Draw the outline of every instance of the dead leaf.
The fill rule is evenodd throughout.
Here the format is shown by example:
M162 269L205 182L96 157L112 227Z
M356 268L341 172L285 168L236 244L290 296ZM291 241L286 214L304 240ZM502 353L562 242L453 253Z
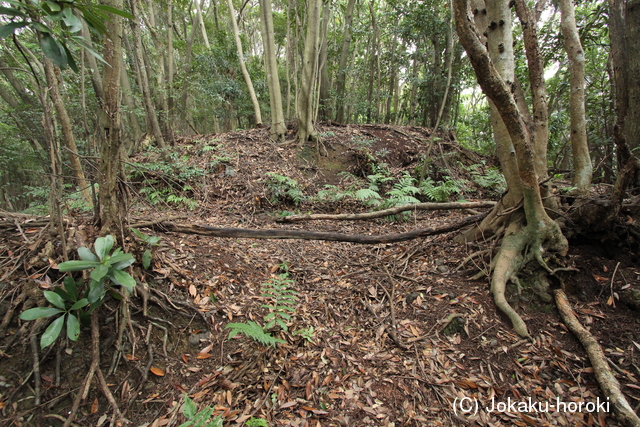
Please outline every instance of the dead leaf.
M213 356L209 353L203 353L201 352L196 355L196 359L202 360L203 359L207 359Z
M90 412L91 414L95 414L98 411L99 407L98 403L98 399L96 398L93 402L91 406Z
M290 401L285 403L280 406L280 409L285 409L290 408L297 405L297 402L295 401Z
M193 297L195 297L197 295L197 291L195 286L192 283L189 287L189 294Z
M159 376L163 376L165 375L165 371L162 369L155 367L152 366L150 369L150 370L154 375Z
M136 356L129 354L125 355L126 359L130 361L135 361L140 359Z

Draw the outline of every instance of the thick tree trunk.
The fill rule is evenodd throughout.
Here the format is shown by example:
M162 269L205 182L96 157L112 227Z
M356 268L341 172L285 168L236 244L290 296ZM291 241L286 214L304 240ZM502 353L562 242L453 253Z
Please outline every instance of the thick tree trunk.
M580 40L576 23L573 0L560 0L561 20L561 28L569 60L570 82L570 107L571 137L574 171L572 182L579 194L588 194L590 190L592 174L592 167L587 138L585 102L585 55Z
M507 130L515 150L513 161L516 163L523 195L524 219L514 214L509 223L501 247L496 257L491 282L491 289L497 306L510 318L517 333L523 336L529 336L528 329L520 317L507 302L504 294L507 282L516 279L519 269L530 261L535 260L541 267L550 271L543 258L546 251L558 252L564 256L568 245L558 226L546 213L539 188L532 145L533 138L530 134L512 93L513 81L507 81L498 70L500 56L494 63L485 47L475 26L469 16L468 0L455 0L454 5L456 25L460 41L469 56L480 86L488 97L492 100ZM498 20L510 17L507 1L498 0L487 14L490 20L488 31L492 32L508 26L506 21L500 26Z
M347 64L349 57L352 34L353 17L356 0L348 0L345 15L345 20L341 50L336 80L336 121L339 123L344 123L345 119L345 92L346 82Z
M282 105L282 97L281 93L276 55L275 39L271 4L271 0L260 0L261 24L265 63L270 97L271 115L271 135L274 140L280 142L284 141L286 133L286 129Z
M253 85L251 78L245 64L243 50L237 23L235 17L235 12L232 0L228 0L228 5L230 13L231 23L236 45L240 67L247 87L254 110L255 122L258 127L262 127L262 120L260 107Z
M298 118L298 129L296 138L299 142L304 143L311 140L315 140L317 134L315 129L314 118L314 102L315 87L317 83L318 57L319 37L322 6L322 0L308 0L307 13L307 26L300 91L298 95L299 102L297 114Z
M640 49L638 49L637 44L640 39L640 0L627 0L626 7L626 19L625 32L628 48L629 46L627 67L628 82L628 103L629 107L625 121L624 134L630 150L638 157L638 150L640 147Z

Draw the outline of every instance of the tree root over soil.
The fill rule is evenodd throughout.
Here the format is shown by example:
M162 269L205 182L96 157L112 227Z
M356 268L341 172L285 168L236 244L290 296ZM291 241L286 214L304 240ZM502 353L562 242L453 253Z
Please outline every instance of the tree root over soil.
M555 300L561 316L564 322L570 330L580 341L587 353L594 369L594 373L602 391L607 399L612 403L615 412L619 420L625 425L631 427L635 427L640 426L640 419L633 410L622 393L619 383L611 371L607 362L604 354L598 342L588 330L583 327L577 318L564 292L560 288L554 291Z

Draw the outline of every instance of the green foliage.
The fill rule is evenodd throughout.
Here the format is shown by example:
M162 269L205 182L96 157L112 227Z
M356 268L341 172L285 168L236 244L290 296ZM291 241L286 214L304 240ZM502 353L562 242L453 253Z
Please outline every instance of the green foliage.
M264 318L265 324L264 329L269 330L276 325L280 326L284 331L288 331L287 321L291 320L291 313L295 313L296 309L296 302L297 298L295 290L289 288L294 281L288 278L288 274L282 274L276 279L271 279L262 285L262 296L270 302L261 306L269 310L269 312Z
M245 422L245 425L249 427L268 427L268 424L266 420L262 418L258 418L252 417L250 419Z
M218 416L212 417L215 408L208 406L198 412L196 403L185 394L184 399L185 401L182 408L182 414L189 420L179 426L182 427L223 427L224 417Z
M153 161L142 163L132 163L130 175L132 180L139 180L142 186L140 193L144 195L150 203L154 205L163 204L175 206L184 206L191 210L195 209L199 204L189 196L194 187L190 184L196 185L196 180L202 178L206 175L204 170L197 166L188 163L189 157L185 155L181 156L176 152L165 153L166 158L159 158L157 149L151 147L145 156L152 157Z
M39 307L26 310L18 316L23 320L32 320L60 315L57 319L52 322L41 337L41 348L44 348L56 341L61 332L66 318L67 335L72 340L77 340L80 333L80 325L79 318L86 318L89 313L101 305L108 288L114 285L120 285L130 292L136 284L135 280L124 270L136 261L131 254L123 253L122 248L118 248L111 252L115 241L112 235L104 236L97 238L94 244L94 252L85 247L80 247L77 252L81 260L63 262L58 265L58 269L63 272L71 272L87 270L91 270L89 285L81 292L81 284L77 283L71 276L67 276L64 281L64 287L57 287L52 291L44 291L44 297L55 307Z
M280 202L285 202L289 201L297 205L304 201L305 197L301 188L297 180L271 172L266 172L267 177L266 185L269 192L271 203L276 204Z
M228 339L232 339L240 333L266 346L269 345L275 347L280 343L285 343L285 341L281 339L273 337L259 325L252 321L248 321L245 323L230 323L226 325L225 329L230 329Z
M151 247L158 246L161 239L160 237L148 235L142 233L138 230L132 227L131 231L145 243L148 247L143 254L142 261L144 270L148 270L150 266L152 257L151 251Z
M310 326L310 327L298 330L294 332L294 335L298 335L300 336L310 343L313 343L313 339L315 332L314 326Z
M506 188L506 182L503 175L497 167L488 167L484 173L481 170L483 165L473 165L469 168L471 169L472 181L485 189L490 190L497 194L501 194Z
M10 7L0 7L0 15L7 17L12 21L0 27L0 38L15 35L17 30L27 27L36 34L43 53L55 64L62 69L69 68L78 73L78 68L67 44L80 47L104 62L103 58L95 51L89 40L79 35L82 29L84 21L90 29L99 34L104 34L106 30L105 21L109 19L111 14L117 15L130 19L134 19L131 14L107 5L94 5L87 3L82 4L73 0L61 2L49 1L43 1L21 2L13 0L6 0Z
M444 181L440 183L435 183L431 178L425 178L420 185L421 193L428 197L431 200L435 202L444 202L449 201L450 197L455 194L459 194L461 192L463 183L453 179L448 176L444 176Z

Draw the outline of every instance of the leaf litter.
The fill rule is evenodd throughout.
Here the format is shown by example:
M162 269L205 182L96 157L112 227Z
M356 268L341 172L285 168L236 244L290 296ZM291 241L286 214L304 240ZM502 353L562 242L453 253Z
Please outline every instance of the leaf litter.
M226 239L142 230L163 238L152 259L150 270L141 274L149 288L149 318L165 320L167 333L153 327L150 336L154 357L146 384L135 394L139 374L150 362L144 347L130 348L109 381L134 426L179 425L181 395L186 392L201 407L210 406L230 425L241 425L252 417L264 417L272 426L512 426L566 426L617 425L611 413L567 410L530 411L532 402L575 404L603 399L583 349L562 324L553 307L533 298L520 298L516 304L535 334L532 341L522 341L497 313L489 293L487 279L470 280L479 269L487 269L490 259L481 257L462 267L460 262L484 246L453 243L453 233L397 244L358 245L350 243L309 241ZM380 126L327 127L316 159L298 155L297 148L266 143L267 130L255 130L181 140L175 148L193 164L208 168L212 160L203 146L214 146L229 159L202 179L189 196L199 203L193 211L138 203L133 215L145 220L182 215L178 221L222 227L308 229L356 234L384 234L445 225L467 214L456 211L413 212L408 221L330 222L279 224L273 221L281 210L318 213L361 212L368 210L357 201L323 202L310 199L299 205L270 201L264 175L269 171L296 179L307 195L316 194L325 184L344 185L342 172L367 173L361 146L352 141L372 140L365 152L386 163L393 175L416 168L428 133L427 129ZM600 340L632 405L640 403L638 316L621 304L607 304L611 274L619 260L603 255L590 246L573 246L570 260L582 270L574 285L576 310ZM226 324L234 322L261 322L266 313L262 283L287 272L298 298L296 310L288 324L289 332L274 330L274 336L288 341L274 348L265 347L241 335L227 341ZM17 349L3 348L0 364L1 402L11 396L20 378L6 366L12 357L23 357ZM76 422L93 426L109 405L93 390ZM615 286L640 286L637 265L631 253L622 259ZM45 389L43 399L51 401L74 386L74 370L64 363L61 384ZM444 149L463 164L483 160L446 137ZM20 234L5 228L2 258L20 251ZM52 282L48 274L14 280L31 282L33 287ZM80 340L68 361L84 364ZM53 360L44 360L42 374L55 376ZM461 195L468 199L485 197L483 188ZM132 317L139 326L149 321L139 312ZM13 417L30 409L18 406L9 411ZM115 334L114 324L106 321L103 332ZM19 325L8 324L6 342ZM186 303L196 307L198 316L184 308ZM435 176L445 168L434 161ZM500 403L507 405L503 410L487 410ZM293 333L304 329L313 331L307 336ZM452 173L464 179L463 168ZM3 275L11 266L3 262Z

